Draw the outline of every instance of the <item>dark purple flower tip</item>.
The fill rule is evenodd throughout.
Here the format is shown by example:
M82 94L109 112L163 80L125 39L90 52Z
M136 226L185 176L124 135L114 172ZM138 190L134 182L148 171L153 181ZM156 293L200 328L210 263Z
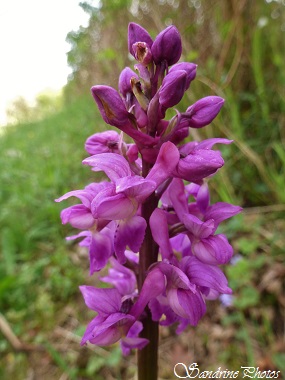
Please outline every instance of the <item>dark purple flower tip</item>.
M195 78L196 77L197 65L193 63L185 62L180 62L171 67L171 68L169 71L169 73L175 72L179 70L183 70L186 71L187 75L187 78L185 87L185 91L189 88L191 81L193 81Z
M121 127L129 123L129 114L125 107L124 103L122 99L117 91L111 87L102 85L94 86L91 89L92 94L98 106L100 112L105 122L112 126Z
M199 100L191 106L186 110L187 118L189 118L189 126L193 128L200 128L205 126L211 123L213 119L217 116L224 103L224 99L220 97L216 96L209 96Z
M168 108L172 107L178 103L182 98L184 94L187 79L187 75L186 71L182 70L178 70L170 73L166 75L162 83L161 89L159 91L159 102L163 107Z
M168 27L160 33L159 33L154 42L151 49L153 57L154 63L158 64L164 61L166 61L169 66L175 64L180 58L182 51L182 45L181 38L179 32L176 27L172 25Z
M135 53L133 49L134 44L139 42L143 42L147 44L151 47L153 43L153 41L149 34L144 28L139 25L135 23L131 22L128 27L128 49L131 55L132 54L135 58Z
M136 42L136 43L132 45L132 47L136 60L142 64L147 65L152 61L152 55L150 47L147 43L143 42Z
M125 67L122 71L119 77L119 81L118 85L120 93L125 97L126 97L127 93L131 93L132 92L131 79L134 78L138 79L138 77L136 73L128 67Z

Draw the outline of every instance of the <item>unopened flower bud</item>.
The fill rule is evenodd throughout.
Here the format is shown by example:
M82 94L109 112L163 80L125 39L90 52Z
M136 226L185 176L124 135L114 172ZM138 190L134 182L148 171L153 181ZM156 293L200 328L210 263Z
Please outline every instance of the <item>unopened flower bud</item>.
M128 49L131 55L135 57L135 53L133 49L133 46L135 43L142 42L146 43L149 47L151 47L153 43L153 41L149 34L144 28L139 25L135 23L130 23L128 29Z
M217 116L224 103L224 99L220 97L216 96L209 96L199 100L191 106L186 110L186 116L188 120L189 126L193 128L200 128L205 126L211 123L213 119Z
M175 70L177 71L170 72L165 77L162 83L161 89L159 91L159 102L163 107L168 108L172 107L180 102L184 94L187 78L187 73L183 70Z
M91 87L92 94L98 106L100 112L105 122L111 125L119 127L124 125L129 122L129 116L128 112L125 107L124 103L122 99L117 91L111 87L102 85L101 85Z
M168 27L160 33L159 33L154 42L151 49L153 57L154 63L158 64L166 60L168 66L175 64L180 58L182 51L182 47L181 38L179 32L176 27L172 25Z
M193 63L185 62L181 62L172 66L170 70L169 69L169 73L175 72L179 70L183 70L186 71L187 75L186 86L185 84L185 89L186 91L189 87L192 80L193 81L195 79L196 75L197 65Z
M127 93L131 93L132 92L131 79L134 78L138 79L138 77L136 73L128 67L125 67L122 71L119 77L119 82L118 84L119 90L124 97L126 97Z

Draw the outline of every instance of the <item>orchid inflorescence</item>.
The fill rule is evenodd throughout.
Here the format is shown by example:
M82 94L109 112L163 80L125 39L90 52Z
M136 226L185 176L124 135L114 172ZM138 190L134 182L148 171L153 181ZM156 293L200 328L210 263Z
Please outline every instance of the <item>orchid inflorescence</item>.
M140 335L147 309L153 320L164 326L177 324L177 333L181 332L189 325L195 326L206 311L205 300L213 300L224 294L232 294L227 281L219 265L228 263L234 252L225 235L216 232L220 223L241 211L240 207L222 202L210 204L209 190L205 179L218 171L224 163L220 152L211 148L216 144L229 144L233 141L223 138L212 138L199 142L193 141L183 142L189 135L189 128L200 128L209 124L218 114L225 100L215 95L202 98L182 112L175 110L175 115L167 121L167 110L178 104L196 76L197 64L185 62L177 63L181 57L182 47L180 34L175 26L166 27L153 41L148 32L138 24L130 23L128 31L128 50L137 61L134 71L127 67L121 73L119 79L119 92L112 87L100 85L92 87L91 91L104 121L120 130L120 134L113 130L97 133L87 139L85 147L90 156L82 162L96 172L103 171L109 179L101 182L91 183L82 190L70 191L55 201L60 201L76 196L82 203L65 208L61 213L62 224L68 223L81 231L76 235L68 237L69 240L80 238L80 246L88 247L90 262L90 275L108 266L108 273L100 279L113 287L98 288L90 286L80 286L87 307L97 312L96 317L90 322L82 339L82 344L110 345L120 340L123 353L128 354L132 348L144 348L149 341ZM124 141L126 135L132 139L132 143Z

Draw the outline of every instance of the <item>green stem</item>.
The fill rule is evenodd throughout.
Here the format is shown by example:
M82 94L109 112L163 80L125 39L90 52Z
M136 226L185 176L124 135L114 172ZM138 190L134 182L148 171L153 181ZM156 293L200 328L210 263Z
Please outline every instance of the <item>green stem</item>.
M138 380L157 380L158 372L158 340L159 336L158 329L158 322L153 322L150 311L147 306L145 311L146 315L142 321L143 325L143 330L140 336L149 340L149 344L143 349L138 351ZM153 193L142 206L142 211L141 215L145 218L147 225L145 236L140 252L138 283L139 290L141 290L149 266L157 261L158 247L152 236L149 221L150 216L157 206L158 200L154 193ZM143 162L143 175L146 176L150 169L149 165Z

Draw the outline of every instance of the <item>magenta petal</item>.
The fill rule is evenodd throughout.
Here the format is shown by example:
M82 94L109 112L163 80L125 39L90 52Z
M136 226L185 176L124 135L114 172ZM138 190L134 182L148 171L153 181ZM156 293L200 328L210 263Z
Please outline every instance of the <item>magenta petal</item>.
M181 62L174 65L170 68L169 73L171 73L180 70L184 70L187 74L187 78L185 88L186 91L189 88L191 81L195 79L196 76L197 66L196 64L187 62Z
M214 290L220 293L232 294L232 290L228 287L228 282L226 278L221 269L214 265L210 265L203 263L196 258L192 256L193 257L187 257L183 258L181 263L183 267L185 272L189 278L191 282L201 287L206 287Z
M215 221L211 219L206 221L207 222L202 222L200 219L195 216L191 214L186 214L188 215L184 215L183 220L182 220L188 231L196 237L197 237L201 238L199 239L206 238L213 233L215 228L214 222Z
M151 299L156 298L164 292L165 288L165 277L163 273L157 268L155 268L150 271L145 279L140 293L137 301L132 307L130 314L134 316L136 319L140 316Z
M170 72L165 76L158 94L159 94L159 102L163 107L168 108L172 107L180 102L184 94L187 80L187 75L186 71L182 70L175 70L177 71Z
M65 224L69 223L75 228L82 229L86 229L90 228L94 225L95 221L89 209L83 205L74 205L61 211L61 215L62 223Z
M172 172L176 166L179 160L179 152L177 148L174 144L170 142L165 142L161 147L157 158L155 163L153 167L150 171L146 178L150 180L155 181L158 186L163 182L170 177Z
M197 195L197 204L199 208L199 210L203 213L205 213L209 206L210 200L210 196L209 189L207 183L203 183L199 188ZM207 218L207 217L204 219L214 219L213 217Z
M109 220L119 220L129 218L136 212L138 207L138 203L133 199L128 198L123 194L121 193L116 195L108 197L104 199L100 199L100 203L96 197L92 205L92 214L97 218Z
M171 183L169 187L169 197L175 211L177 215L182 222L184 215L184 214L188 214L188 204L185 192L185 188L184 184L182 180L177 178L174 178Z
M91 156L83 160L83 164L87 164L87 165L91 166L93 171L104 171L109 178L113 181L119 178L129 176L132 174L128 163L126 159L120 155L115 153L103 153Z
M153 193L156 188L156 184L154 181L146 179L142 177L138 176L131 176L127 177L121 178L116 181L116 193L124 193L127 197L131 198L135 198L139 202L143 201L152 193Z
M176 63L180 58L182 51L182 44L180 34L176 27L171 25L158 34L153 44L151 49L154 61L157 64L161 63L165 60L169 66L170 66Z
M105 228L99 232L93 232L91 236L91 240L89 248L90 272L90 276L95 272L99 271L105 267L108 261L114 250L113 245L112 232L107 228Z
M99 154L104 153L113 152L117 153L118 151L119 135L117 132L111 130L107 130L109 131L106 131L94 134L87 139L85 143L85 150L91 155Z
M80 290L84 298L86 304L88 308L97 312L101 315L108 315L112 313L115 313L119 311L121 306L121 296L119 292L115 289L107 289L95 288L91 286L79 286Z
M131 22L128 27L128 48L131 55L135 56L133 49L133 45L138 42L144 42L148 44L151 48L153 41L149 34L144 28L139 25L135 23Z
M130 124L129 118L129 114L119 93L113 88L108 86L100 85L91 87L91 91L93 96L97 104L99 110L105 122L113 126L119 127L123 127L126 125Z
M129 355L131 349L136 348L141 349L145 347L149 342L149 340L144 338L139 338L138 336L141 331L142 331L143 327L142 323L140 321L136 321L131 327L128 332L126 337L121 340L121 346L123 354L124 355Z
M186 112L190 117L189 122L189 126L193 128L200 128L207 125L211 123L213 119L217 116L224 103L224 99L217 96L209 96L199 100L194 104L187 109Z
M136 73L128 67L125 67L122 71L119 77L119 86L118 84L119 90L124 97L126 97L128 93L132 93L131 79L134 78L138 79L138 77Z
M219 202L215 204L214 204L208 208L207 212L205 214L205 219L213 219L215 222L216 226L223 221L241 212L242 208L241 207L230 204L223 202Z
M172 248L170 244L169 237L167 221L167 219L164 211L158 208L156 208L152 214L149 221L152 234L154 241L159 245L161 254L164 259L170 259L173 255Z
M117 289L122 296L129 295L133 295L135 292L137 280L133 271L120 264L120 263L111 256L110 261L112 265L108 272L109 272L107 276L101 277L100 280L111 284Z
M187 318L190 322L190 324L196 326L199 321L205 313L206 311L206 306L203 298L201 294L198 292L195 294L190 291L179 289L178 288L177 295L178 301L181 306L183 307L184 311L184 315L181 315L182 317Z
M233 248L229 243L225 235L219 234L220 235L215 235L199 241L192 242L192 252L196 255L198 259L207 264L212 264L216 265L219 264L226 264L231 258L233 254Z
M198 150L194 149L189 155L184 158L180 159L176 168L173 172L173 175L179 178L192 182L198 182L207 177L213 174L220 168L224 165L224 160L223 160L219 151L214 151L206 149L200 149Z
M127 246L134 252L138 252L140 248L144 238L146 226L147 225L145 219L139 216L133 216L132 218L125 220L120 220L118 223L115 235L114 242L115 252L118 258L119 262L123 264L126 260L124 253Z
M134 323L134 319L131 315L120 313L115 313L110 315L106 318L102 320L101 316L97 316L90 324L87 328L86 332L82 340L81 345L85 341L89 340L93 344L104 346L112 344L118 341L122 336L122 335L126 334L131 325ZM99 319L97 323L95 320Z
M149 340L145 338L138 338L140 337L134 338L130 338L126 337L121 340L121 347L123 355L126 356L130 354L130 350L133 349L137 348L138 349L143 349L149 342Z
M76 197L81 200L82 204L87 207L90 207L90 204L93 197L91 192L89 192L85 190L73 190L75 191L71 191L65 194L59 198L55 199L55 202L60 202L63 200L65 200L72 196Z
M167 289L174 288L178 288L190 290L195 293L196 286L190 282L188 278L184 272L180 269L177 267L166 262L160 262L155 265L155 267L160 269L162 273L166 276L167 280Z
M231 140L223 138L211 138L202 141L197 144L196 145L194 149L195 150L206 149L210 149L216 144L223 144L227 145L232 143L234 141L232 140Z

